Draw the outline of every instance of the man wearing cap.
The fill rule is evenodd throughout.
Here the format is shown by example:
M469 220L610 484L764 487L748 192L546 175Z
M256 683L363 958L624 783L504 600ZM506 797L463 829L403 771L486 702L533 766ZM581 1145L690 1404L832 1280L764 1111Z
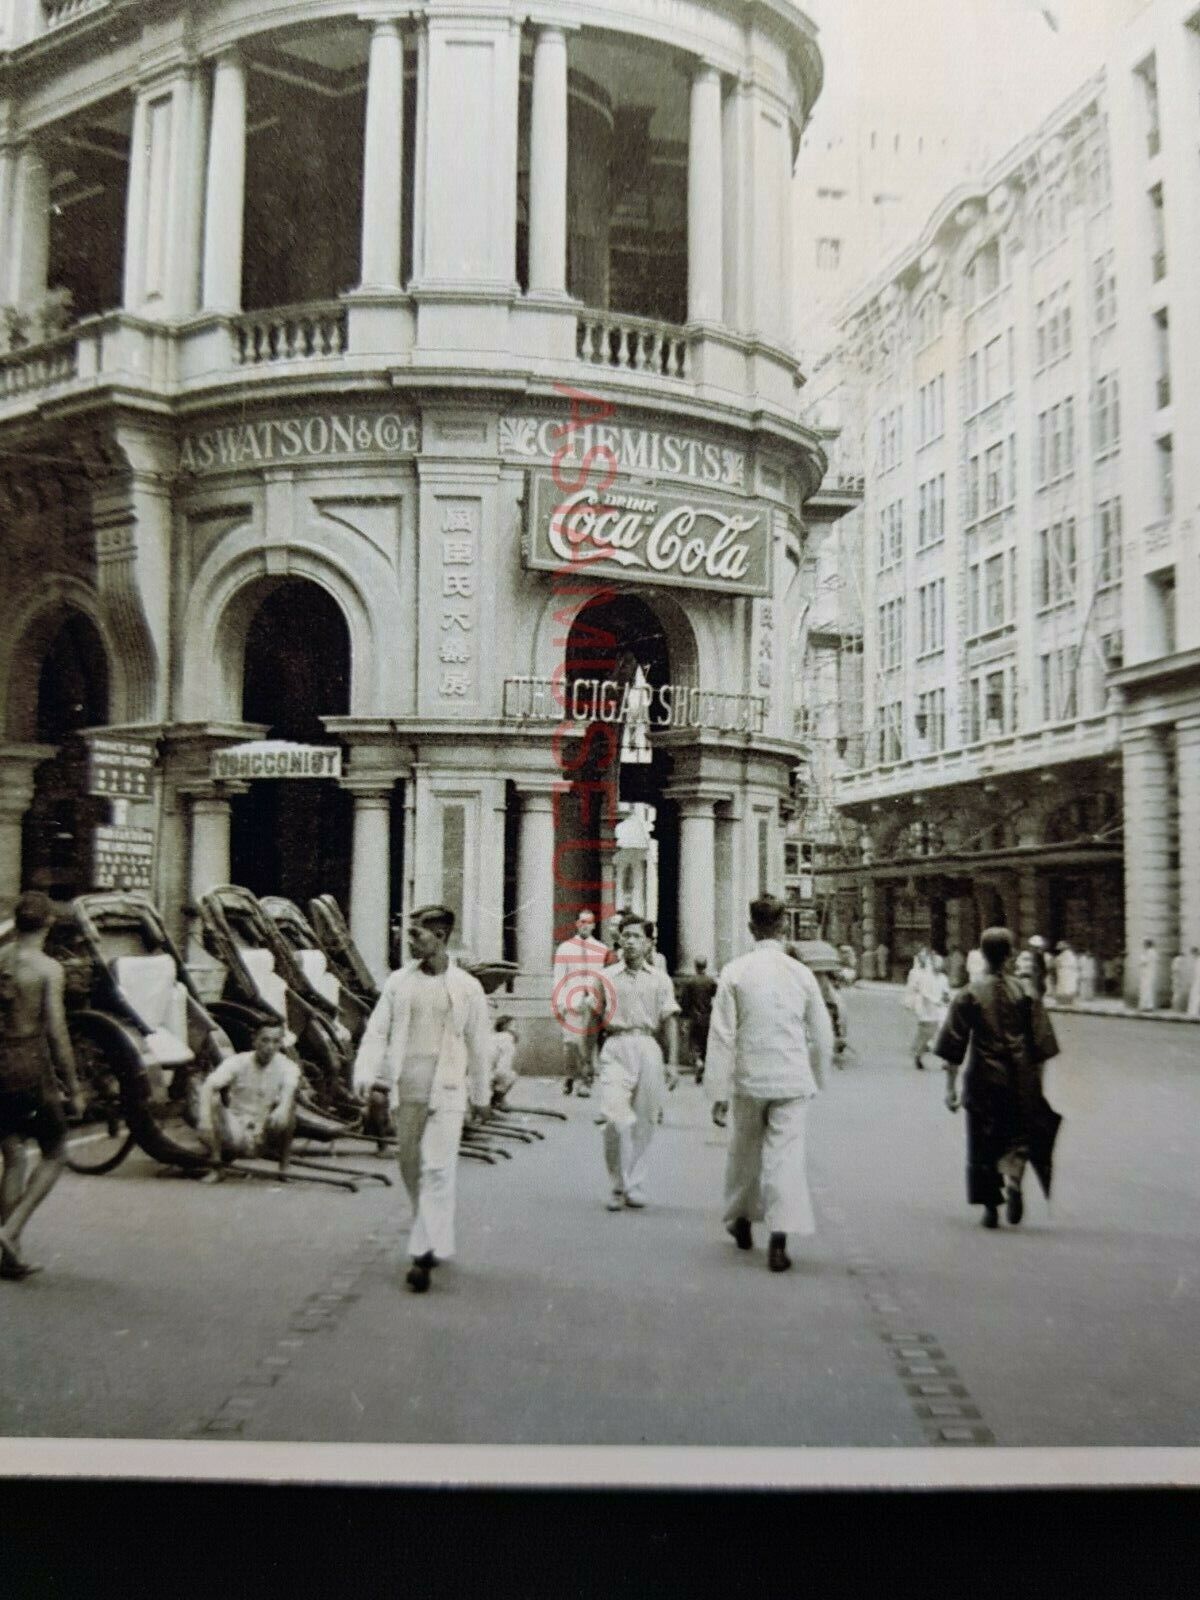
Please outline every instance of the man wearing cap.
M81 1115L81 1101L63 1003L64 975L60 964L46 955L43 948L55 913L47 895L33 890L20 896L14 909L15 942L0 953L0 1160L4 1169L0 1189L0 1279L20 1280L41 1269L24 1259L19 1249L23 1228L57 1183L65 1164L67 1128L56 1071L65 1082L72 1112ZM26 1144L36 1139L42 1158L27 1182Z
M456 920L452 909L433 904L412 912L407 937L412 960L387 979L360 1043L354 1070L354 1086L359 1092L386 1091L396 1121L398 1165L415 1214L408 1245L412 1263L405 1281L416 1294L428 1291L433 1267L455 1255L455 1213L458 1149L470 1099L472 1121L484 1121L491 1107L490 1042L492 1027L485 995L479 982L450 959L446 948Z

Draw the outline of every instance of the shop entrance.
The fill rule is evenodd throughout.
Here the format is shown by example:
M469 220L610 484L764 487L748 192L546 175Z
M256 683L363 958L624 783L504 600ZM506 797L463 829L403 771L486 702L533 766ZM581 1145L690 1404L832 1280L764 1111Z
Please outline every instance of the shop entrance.
M306 579L287 579L264 587L263 597L252 615L246 636L243 675L242 714L245 721L267 725L267 738L325 745L331 743L320 718L349 714L351 655L348 629L338 605L320 586ZM246 794L233 798L231 822L231 873L234 881L257 894L282 894L306 909L309 898L331 892L345 908L349 896L353 809L352 796L330 780L289 779L252 781Z
M107 819L108 801L87 796L87 749L77 736L81 729L105 725L109 721L110 693L108 663L103 643L93 623L84 614L70 610L52 630L34 680L31 672L25 705L16 707L22 735L37 743L59 747L54 757L36 768L33 798L22 827L22 887L41 889L57 900L67 900L91 888L94 827Z
M572 706L573 685L580 684L576 698L588 722L584 736L568 742L563 754L563 775L572 779L571 792L559 809L556 841L555 924L558 938L570 932L578 908L587 905L605 914L630 909L656 923L658 946L674 973L678 951L679 816L677 804L664 796L672 776L673 758L647 727L650 696L660 687L675 680L668 629L652 605L638 595L605 593L579 611L568 635L565 658L567 705Z

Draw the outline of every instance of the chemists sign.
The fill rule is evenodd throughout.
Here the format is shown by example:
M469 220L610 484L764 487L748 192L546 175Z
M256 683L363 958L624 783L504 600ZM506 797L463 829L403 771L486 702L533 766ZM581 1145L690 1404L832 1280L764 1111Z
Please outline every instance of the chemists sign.
M706 489L660 492L617 482L605 489L592 485L564 491L547 472L531 474L529 535L525 547L525 564L532 569L593 575L604 580L672 585L742 595L770 594L771 508L767 502L724 495Z

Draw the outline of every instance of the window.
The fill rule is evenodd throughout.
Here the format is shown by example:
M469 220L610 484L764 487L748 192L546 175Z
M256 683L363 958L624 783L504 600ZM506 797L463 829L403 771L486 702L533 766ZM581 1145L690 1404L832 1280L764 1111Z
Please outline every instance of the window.
M882 603L878 608L879 620L879 670L886 671L897 669L903 664L904 652L904 601L902 597Z
M1005 375L1005 343L1003 337L999 336L988 342L984 350L983 391L982 399L984 406L990 404L1006 392Z
M968 603L967 607L968 635L972 636L980 633L980 570L978 562L970 566L968 573Z
M945 688L939 688L919 695L917 700L916 727L918 738L923 739L929 752L938 752L945 748Z
M1009 503L1015 502L1017 494L1017 443L1015 435L1010 435L1008 443L1008 469L1007 498Z
M1041 487L1056 481L1072 472L1074 468L1074 416L1073 399L1069 397L1058 404L1038 414L1037 451L1037 485Z
M1173 441L1170 435L1157 439L1158 471L1158 488L1161 517L1169 518L1174 515Z
M1077 671L1076 652L1071 646L1043 653L1040 658L1041 673L1042 721L1048 723L1074 719L1077 715Z
M918 611L918 655L924 656L944 649L945 639L945 578L940 578L919 587L917 591Z
M841 240L837 238L825 237L818 239L816 243L816 262L818 270L825 271L835 271L839 268L841 259Z
M974 413L980 408L980 365L978 352L973 352L968 358L967 381L967 395L966 408L968 416Z
M993 241L980 251L976 257L977 278L979 298L984 300L997 291L1000 285L1000 254L998 241Z
M918 446L922 447L944 434L944 407L945 385L944 375L939 375L918 389L917 399L918 413Z
M968 524L978 519L979 513L979 490L980 486L979 471L979 456L973 456L969 459L966 482L966 502L964 519Z
M940 295L935 291L926 296L917 312L917 337L918 345L923 347L931 343L941 335L943 326L943 309Z
M879 705L877 716L878 744L878 759L883 763L901 760L903 751L902 720L902 702L892 702Z
M918 486L918 524L917 549L923 550L942 541L945 530L945 474L940 474Z
M899 464L902 454L903 441L902 434L902 408L896 407L880 415L878 422L878 445L879 471L890 470Z
M1094 141L1088 153L1087 170L1087 182L1089 199L1092 206L1097 209L1107 203L1111 195L1111 176L1106 139L1102 137Z
M1116 320L1116 285L1115 252L1110 248L1093 263L1093 312L1095 327L1099 330L1113 325Z
M1040 371L1069 356L1073 346L1072 315L1069 284L1063 284L1044 300L1038 302L1035 311L1035 335L1036 369Z
M986 450L984 461L984 515L997 511L1003 502L1004 474L1004 444L997 443Z
M1096 457L1102 457L1112 453L1119 447L1120 435L1119 381L1117 373L1111 373L1097 380L1093 416L1093 438Z
M903 501L894 501L881 510L879 532L879 566L881 570L897 565L903 558Z
M1174 653L1177 647L1176 622L1176 593L1175 570L1171 567L1161 572L1157 572L1145 578L1146 590L1145 641L1148 654L1151 658Z
M1097 533L1096 578L1098 585L1105 586L1119 582L1122 575L1122 512L1120 497L1102 503L1097 507L1096 524Z
M1039 608L1044 608L1070 600L1074 596L1076 572L1076 553L1075 520L1072 516L1038 531L1035 536L1036 584L1036 602Z
M1004 560L1003 555L996 555L987 559L984 565L984 628L989 629L1002 626L1005 620L1005 601Z

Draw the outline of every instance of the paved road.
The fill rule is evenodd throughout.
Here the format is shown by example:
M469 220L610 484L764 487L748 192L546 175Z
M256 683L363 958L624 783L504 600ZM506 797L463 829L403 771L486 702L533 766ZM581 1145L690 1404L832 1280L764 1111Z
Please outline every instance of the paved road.
M860 1051L814 1111L811 1145L820 1230L787 1276L767 1274L762 1251L740 1256L721 1232L717 1211L723 1142L690 1080L673 1097L657 1146L656 1204L610 1216L592 1102L564 1101L553 1083L528 1084L527 1097L570 1109L571 1120L500 1166L460 1165L461 1262L439 1271L432 1294L417 1299L402 1288L405 1203L397 1190L358 1193L229 1183L211 1188L160 1176L139 1157L105 1179L65 1178L28 1237L50 1270L24 1285L0 1285L0 1431L15 1435L570 1444L855 1445L1193 1445L1200 1441L1200 1388L1194 1356L1200 1294L1200 1039L1177 1026L1083 1017L1058 1019L1065 1053L1050 1069L1049 1096L1065 1115L1053 1208L1031 1194L1023 1227L985 1234L963 1200L961 1120L942 1108L940 1072L917 1073L906 1059L908 1018L892 995L852 994L849 1021Z

